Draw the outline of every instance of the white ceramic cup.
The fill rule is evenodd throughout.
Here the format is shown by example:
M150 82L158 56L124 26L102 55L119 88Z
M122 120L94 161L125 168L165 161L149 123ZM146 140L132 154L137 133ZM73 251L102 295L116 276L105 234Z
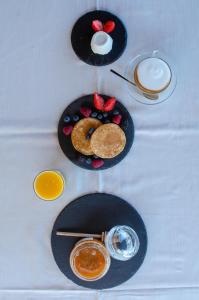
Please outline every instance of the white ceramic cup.
M110 35L103 31L99 31L95 33L94 34L91 40L91 47L92 51L96 54L105 55L109 53L112 49L113 40L112 39Z

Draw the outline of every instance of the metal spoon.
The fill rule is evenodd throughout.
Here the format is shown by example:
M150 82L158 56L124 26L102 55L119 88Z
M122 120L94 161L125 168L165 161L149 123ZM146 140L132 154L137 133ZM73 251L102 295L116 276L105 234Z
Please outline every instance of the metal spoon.
M112 69L110 69L110 71L119 77L128 82L136 87L137 87L135 83L129 80L114 70ZM143 92L143 95L147 98L151 100L156 100L158 99L158 95L154 94L150 94L146 93Z
M131 84L135 86L137 85L133 82L129 80L114 70L112 69L110 69L110 71L119 77L125 80Z

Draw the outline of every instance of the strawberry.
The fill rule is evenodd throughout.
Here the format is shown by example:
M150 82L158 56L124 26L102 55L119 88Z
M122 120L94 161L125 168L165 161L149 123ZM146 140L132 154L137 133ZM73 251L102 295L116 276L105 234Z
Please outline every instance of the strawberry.
M103 25L101 21L97 20L93 20L92 22L92 26L93 30L97 32L98 31L102 31L103 29Z
M118 125L120 124L122 117L121 115L116 115L112 118L112 122Z
M103 32L104 30L107 34L108 33L112 32L115 28L115 22L113 21L107 21L103 26Z
M113 110L114 107L116 103L116 99L113 97L114 98L109 98L104 105L104 111L108 112L109 111Z
M85 107L81 107L80 111L83 116L87 118L90 116L91 112L92 112L90 108Z
M63 128L63 133L67 136L69 136L72 132L73 128L74 127L70 125Z
M101 159L96 159L92 161L92 167L96 169L99 168L104 165L104 161Z
M99 110L103 110L104 106L104 99L96 93L94 93L94 107Z

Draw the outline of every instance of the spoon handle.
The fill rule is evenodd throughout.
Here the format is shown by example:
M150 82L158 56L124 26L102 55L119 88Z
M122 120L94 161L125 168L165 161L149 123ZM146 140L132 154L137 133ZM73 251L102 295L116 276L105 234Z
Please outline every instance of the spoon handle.
M110 71L119 77L123 79L133 85L135 86L137 85L133 82L129 80L114 70L112 69L110 69Z
M135 86L137 85L133 82L129 80L120 74L115 71L116 70L110 69L110 71L119 77L123 79L133 85ZM157 100L159 98L158 95L154 94L151 94L143 92L143 95L147 98L151 100Z

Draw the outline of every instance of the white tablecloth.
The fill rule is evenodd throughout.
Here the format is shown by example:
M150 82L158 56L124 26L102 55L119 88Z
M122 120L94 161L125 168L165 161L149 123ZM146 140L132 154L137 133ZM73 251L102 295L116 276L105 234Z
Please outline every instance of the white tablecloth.
M199 164L199 98L198 94L199 78L199 60L198 56L199 42L199 2L195 0L72 0L0 0L0 160L1 174L0 187L1 195L0 218L0 299L41 300L67 299L92 300L100 299L132 300L199 300L199 186L198 182ZM54 220L65 205L80 195L95 191L113 193L129 201L140 213L147 227L149 242L147 255L144 263L135 276L125 283L111 290L101 291L88 290L76 285L65 277L58 268L53 258L50 243L50 235ZM64 155L59 147L56 134L58 120L65 107L78 97L96 91L115 96L125 104L131 113L135 124L135 142L128 156L114 168L99 172L90 172L76 167ZM101 67L96 68L85 64L78 59L72 49L70 42L70 33L75 20L86 12L97 8L108 10L119 16L125 24L128 32L128 45L122 57L111 66ZM142 51L148 51L158 48L174 61L178 76L178 85L170 99L159 105L149 106L138 103L129 96L124 82L108 71L112 67L123 73L129 60ZM38 172L45 169L58 169L66 176L67 184L64 195L59 200L49 203L36 199L32 186L33 179Z

